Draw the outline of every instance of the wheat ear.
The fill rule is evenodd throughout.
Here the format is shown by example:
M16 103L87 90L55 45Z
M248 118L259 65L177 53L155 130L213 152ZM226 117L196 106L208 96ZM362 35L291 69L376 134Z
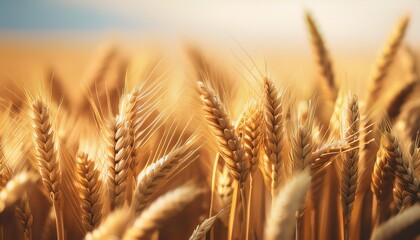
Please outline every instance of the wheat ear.
M200 81L197 83L203 104L203 108L207 122L216 138L217 142L218 142L219 152L229 169L230 173L237 183L240 191L241 201L244 215L246 215L247 204L245 183L246 183L249 170L241 140L223 104L211 89L207 85ZM232 231L229 231L229 236L232 236ZM230 224L231 228L234 225ZM232 207L233 210L236 207Z
M395 206L397 211L400 211L407 207L411 206L413 204L417 201L417 194L419 190L419 182L417 178L414 173L414 170L405 155L403 155L401 143L395 134L392 130L390 126L385 125L386 123L382 127L382 136L381 143L384 149L383 154L384 154L384 158L388 159L389 163L390 171L394 171L395 177L393 195Z
M336 98L338 90L337 84L335 83L334 74L330 57L321 34L318 29L310 13L308 12L305 14L306 18L306 22L310 35L312 43L312 47L315 54L318 65L318 68L321 75L328 87L329 92L333 100Z
M194 160L198 157L196 153L198 149L195 145L195 137L192 137L186 142L182 145L178 147L171 152L150 165L140 173L137 182L137 186L133 197L132 206L136 213L138 214L147 207L148 203L149 204L153 194L162 186L166 183L170 176L178 169L188 163Z
M282 157L283 125L283 115L282 102L281 97L278 92L274 85L273 81L266 77L263 79L264 89L264 123L265 127L264 134L264 147L267 157L268 157L264 163L265 171L269 180L271 181L271 192L273 198L276 193L280 178L280 174L282 162Z
M95 168L95 162L89 159L88 154L83 152L79 151L76 156L77 166L76 164L77 172L77 177L80 201L81 213L81 220L84 227L87 232L91 231L98 225L101 220L102 216L103 206L100 192L102 186L99 177L100 172Z
M390 66L394 60L396 53L401 43L406 31L407 26L409 22L409 18L406 16L399 20L394 30L391 34L387 42L377 60L369 79L368 97L365 105L370 107L380 98L382 89L385 85L384 84L384 80L389 70Z
M24 237L25 240L31 240L32 238L32 231L33 217L31 208L29 204L29 200L27 195L25 192L22 196L22 197L18 206L16 206L15 213L16 217L21 224L22 224Z
M110 201L111 209L114 209L118 207L123 206L126 199L126 188L127 174L129 166L128 164L130 161L131 156L130 137L125 120L122 115L118 115L109 123L108 135L106 144L107 148L108 176L108 189Z
M243 129L243 139L242 139L244 146L245 152L249 161L249 171L251 175L257 170L259 162L259 153L261 141L263 117L263 114L256 102L253 102L248 109L245 116L245 121Z
M198 196L200 192L196 187L192 186L183 186L185 187L180 187L175 190L169 192L160 197L147 208L135 221L133 226L126 231L122 239L126 240L139 239L150 239L154 231L158 230L165 221L169 218L176 215L180 212Z
M22 197L22 194L24 194L27 188L32 185L37 181L38 177L35 175L31 173L27 172L22 172L15 176L6 184L5 188L1 190L0 195L0 213L4 211L5 209L13 204Z
M132 223L133 217L131 213L128 209L124 208L119 208L110 213L100 224L100 225L91 232L90 232L85 236L85 240L94 240L115 239L121 239L121 238L126 230L130 225Z
M311 112L306 120L302 119L299 115L299 119L293 123L293 127L291 131L291 135L289 139L291 143L291 148L289 154L289 172L293 174L294 173L303 170L311 165L312 161L312 154L314 150L313 133L312 129L314 116L312 110Z
M350 146L357 149L347 151L344 155L343 159L343 163L341 173L340 195L341 199L341 203L343 211L344 225L344 239L349 240L349 228L353 206L355 199L357 186L358 176L359 144L360 115L359 110L357 97L354 94L348 97L347 103L345 125L347 128L344 135L352 140Z
M209 87L202 82L198 81L198 89L200 93L203 104L203 108L207 122L216 137L218 144L220 153L229 169L232 176L239 184L241 189L243 188L247 177L248 169L244 150L241 143L241 140L230 119L225 108L215 94L211 91Z
M230 207L227 207L218 212L217 214L204 220L201 224L196 227L189 239L190 240L200 240L204 238L206 234L213 226L219 217L228 212L229 208Z
M415 239L420 233L420 205L416 204L405 211L390 219L374 231L370 239L373 240L381 240L404 239Z
M63 217L62 214L62 210L61 173L59 161L57 155L54 136L54 132L51 125L49 112L49 108L44 100L38 99L32 103L33 119L35 135L35 147L39 170L43 183L49 194L55 210L57 230L57 239L62 240L65 238Z
M271 216L267 219L264 239L270 240L285 239L292 239L294 229L295 219L295 214L305 201L305 198L309 189L311 180L309 172L305 171L294 176L292 178L278 194L275 199L271 213Z

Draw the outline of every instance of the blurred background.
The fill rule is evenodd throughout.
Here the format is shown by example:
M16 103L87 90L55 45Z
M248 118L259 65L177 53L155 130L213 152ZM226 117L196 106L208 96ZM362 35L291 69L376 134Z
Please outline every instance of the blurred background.
M332 57L336 74L340 81L349 82L356 90L360 89L360 81L366 79L377 54L385 42L394 25L400 17L407 14L411 15L411 22L405 40L415 52L418 52L420 41L420 0L396 1L280 1L268 0L263 2L246 0L214 1L187 0L177 1L140 1L136 0L114 1L50 0L28 1L5 1L0 2L0 73L3 79L7 77L16 81L38 77L46 69L52 69L67 82L77 81L104 45L114 45L133 62L144 62L156 55L163 55L173 70L179 72L181 77L186 77L186 67L178 63L185 60L185 46L194 45L205 51L221 56L230 63L252 69L253 65L244 52L248 53L260 68L264 69L266 64L271 75L279 79L294 80L301 80L313 75L316 70L304 18L305 11L311 11L323 35ZM238 64L238 58L245 63ZM70 89L75 84L67 84Z

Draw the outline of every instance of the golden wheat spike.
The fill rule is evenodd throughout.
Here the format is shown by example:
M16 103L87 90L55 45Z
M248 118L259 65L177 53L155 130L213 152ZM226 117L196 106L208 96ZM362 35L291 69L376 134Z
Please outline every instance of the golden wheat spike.
M313 141L313 123L314 117L313 110L309 110L312 111L308 114L306 119L303 119L302 113L300 112L297 120L293 121L290 135L289 140L291 142L290 146L289 157L289 172L293 174L294 173L303 170L311 165L312 161L312 154L314 150L315 145Z
M77 166L76 164L77 172L77 177L80 201L81 213L81 220L84 227L87 232L92 231L100 223L102 216L103 209L103 205L100 191L102 186L99 176L100 172L95 168L95 162L89 159L88 154L83 152L79 151L76 156Z
M160 197L149 206L135 221L133 226L126 231L122 239L126 240L137 239L150 239L152 234L156 230L158 230L167 219L179 213L199 195L200 191L196 187L187 185L187 186L180 187L167 193Z
M126 198L126 189L127 173L129 169L129 164L131 157L130 137L125 120L122 116L118 115L110 122L109 126L107 142L107 151L108 173L108 189L110 200L111 210L124 205Z
M38 161L38 165L42 180L42 181L48 192L52 201L61 200L61 173L59 163L57 157L54 134L50 121L49 108L43 100L39 99L32 104L34 128L35 134L35 148Z
M294 176L277 195L271 212L271 216L267 219L265 231L264 235L265 235L264 239L270 240L285 239L291 239L293 235L294 230L295 218L295 214L304 202L310 185L311 179L309 172L305 171Z
M245 115L245 120L243 130L243 138L242 140L244 145L244 149L246 154L246 157L249 161L249 171L251 175L257 170L259 162L259 154L262 136L262 132L263 114L256 102L253 102L249 107Z
M414 172L413 166L409 162L407 158L403 153L401 143L393 131L390 126L383 125L382 129L383 145L383 149L384 158L389 159L389 165L391 169L395 175L395 179L393 193L393 197L395 206L397 211L401 211L410 206L414 204L417 200L417 195L419 191L419 181L417 177Z
M268 157L264 164L266 174L271 183L270 190L271 188L272 197L274 197L278 187L280 178L280 173L282 164L283 132L283 116L282 99L274 85L273 81L266 77L263 79L264 89L264 124L265 128L264 133L265 138L264 141L264 147L267 157Z
M395 57L397 51L401 43L406 31L409 21L409 17L404 15L399 21L395 27L382 51L378 57L376 63L368 81L368 89L366 105L370 109L374 104L381 96L382 89L385 85L384 80Z
M330 57L321 34L318 29L313 19L312 15L307 11L305 15L306 19L306 23L310 34L312 45L313 50L318 64L318 68L321 75L328 87L328 91L330 96L330 99L333 100L337 97L338 89L337 85L335 81L334 74Z
M226 110L215 94L211 91L209 87L202 82L198 82L198 87L204 107L203 108L207 122L215 136L217 140L221 156L223 157L227 166L229 167L230 173L239 184L241 189L243 188L247 177L248 169L244 150L242 146L241 141L228 115Z
M53 204L56 216L57 230L57 236L58 240L62 240L65 239L63 216L62 215L62 202L61 175L60 164L57 155L55 143L54 132L51 125L49 108L44 99L38 98L32 103L33 121L33 128L35 132L34 136L35 138L35 150L38 161L38 166L42 181L49 194L50 199Z
M349 230L352 210L355 199L357 186L358 182L358 171L359 149L360 116L357 97L354 95L350 95L347 101L347 105L345 117L345 127L347 128L345 132L345 136L351 140L350 146L357 149L347 151L344 155L343 164L341 174L341 182L340 191L341 203L343 211L344 225L344 239L350 239Z

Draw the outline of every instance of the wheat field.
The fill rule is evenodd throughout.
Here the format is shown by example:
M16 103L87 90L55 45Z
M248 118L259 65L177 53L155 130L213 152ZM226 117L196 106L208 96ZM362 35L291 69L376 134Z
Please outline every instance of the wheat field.
M420 235L420 101L420 87L419 54L403 40L409 30L409 16L402 16L384 41L368 76L357 89L337 75L334 57L321 33L321 26L308 11L304 19L307 26L308 43L312 48L312 65L317 72L304 81L282 80L271 76L269 67L256 63L243 48L245 56L238 59L243 69L231 70L229 64L223 64L223 57L213 55L204 46L189 44L181 51L185 61L179 61L188 71L175 74L163 59L151 51L134 60L120 50L116 44L106 44L100 48L83 73L75 72L62 75L74 77L63 80L60 70L36 64L29 80L23 81L20 74L2 74L0 125L0 239L124 239L207 239L211 240L228 239L286 239L417 239ZM76 59L72 59L74 65L83 65ZM312 85L301 91L300 85Z

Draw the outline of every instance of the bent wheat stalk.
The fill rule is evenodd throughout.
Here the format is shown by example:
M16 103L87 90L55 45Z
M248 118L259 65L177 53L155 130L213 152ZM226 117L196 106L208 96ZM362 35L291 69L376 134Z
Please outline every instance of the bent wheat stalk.
M135 220L134 225L130 228L124 233L123 240L142 239L150 239L154 231L159 229L164 222L169 218L176 215L181 211L197 197L201 192L195 186L188 186L180 187L171 191L160 197L154 202Z
M217 214L204 220L201 224L197 226L192 234L189 239L190 240L201 240L204 236L205 238L206 233L212 228L214 224L220 216L228 212L229 208L230 207L227 207L218 212Z
M233 125L231 120L223 104L219 99L207 85L200 81L197 83L202 102L206 120L217 140L220 153L229 169L230 173L237 183L240 192L243 214L246 215L247 203L245 182L246 184L249 169L248 168L245 153L241 141L241 139ZM236 204L232 204L232 209L234 209ZM246 229L244 234L246 236ZM231 231L229 235L231 236Z

